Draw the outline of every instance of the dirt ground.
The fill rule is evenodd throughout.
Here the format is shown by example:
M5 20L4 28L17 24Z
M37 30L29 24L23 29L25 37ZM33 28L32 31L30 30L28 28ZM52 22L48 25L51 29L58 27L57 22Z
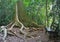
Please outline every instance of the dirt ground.
M23 37L25 36L19 33L19 28L15 28L11 31L15 32L16 32L16 33L18 36L19 37L8 35L6 39L6 42L53 42L53 40L49 40L48 35L44 33L46 32L44 30L42 31L40 30L32 31L31 34L33 37ZM1 40L2 37L0 35L0 42L3 42L2 38Z

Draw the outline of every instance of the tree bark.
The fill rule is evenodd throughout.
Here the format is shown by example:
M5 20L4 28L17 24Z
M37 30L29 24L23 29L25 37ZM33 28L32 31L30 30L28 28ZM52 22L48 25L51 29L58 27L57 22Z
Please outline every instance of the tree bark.
M38 24L27 16L26 11L23 4L22 0L20 0L17 2L18 10L18 17L21 22L26 26L32 26L39 27Z

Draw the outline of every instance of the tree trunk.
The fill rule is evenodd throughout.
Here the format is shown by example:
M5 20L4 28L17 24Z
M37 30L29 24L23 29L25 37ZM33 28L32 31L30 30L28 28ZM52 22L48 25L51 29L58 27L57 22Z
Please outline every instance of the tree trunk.
M26 11L23 4L22 0L20 0L17 2L18 10L18 17L21 22L26 26L32 26L39 27L38 24L31 19L27 16Z

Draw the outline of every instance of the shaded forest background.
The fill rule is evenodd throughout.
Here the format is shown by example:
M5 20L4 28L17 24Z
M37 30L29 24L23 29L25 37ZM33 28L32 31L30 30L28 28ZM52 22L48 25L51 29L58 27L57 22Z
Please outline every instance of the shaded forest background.
M54 17L49 14L51 14L53 13L53 14L56 14L54 13L53 12L51 13L51 11L50 9L52 8L50 6L56 4L55 0L48 0L48 1L47 5L48 3L47 7L48 11L47 9L47 17L46 14L46 0L7 0L3 1L5 0L0 0L0 25L7 25L11 22L14 21L15 16L16 12L16 3L18 7L18 17L21 22L26 26L34 26L32 25L37 26L42 25L46 25L50 26L48 25L51 21L51 19L50 21L51 17ZM48 24L46 24L46 19L48 22L47 21ZM56 8L55 6L54 10ZM55 16L57 15L55 15L53 15ZM53 3L54 3L55 4L53 4ZM58 4L59 4L59 3L58 2ZM18 23L17 24L18 26Z

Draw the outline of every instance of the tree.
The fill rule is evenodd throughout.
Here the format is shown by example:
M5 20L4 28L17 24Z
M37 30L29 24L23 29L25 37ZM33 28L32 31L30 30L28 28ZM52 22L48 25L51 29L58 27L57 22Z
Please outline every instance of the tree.
M21 32L26 34L23 30L23 28L27 28L24 26L32 26L39 27L39 25L34 21L27 16L26 11L24 8L24 6L22 0L7 0L3 1L3 0L1 2L1 7L4 7L2 9L2 13L4 13L1 17L4 15L6 17L2 18L4 20L1 22L5 22L2 24L0 21L1 25L5 24L3 25L7 25L7 27L10 27L10 31L16 24L16 26L20 26L21 28L20 30ZM16 10L16 11L15 12L15 10ZM39 11L39 10L38 9L38 11ZM38 14L38 13L37 12L37 14ZM38 16L37 15L37 17L38 17ZM22 26L23 27L21 27L21 26Z

